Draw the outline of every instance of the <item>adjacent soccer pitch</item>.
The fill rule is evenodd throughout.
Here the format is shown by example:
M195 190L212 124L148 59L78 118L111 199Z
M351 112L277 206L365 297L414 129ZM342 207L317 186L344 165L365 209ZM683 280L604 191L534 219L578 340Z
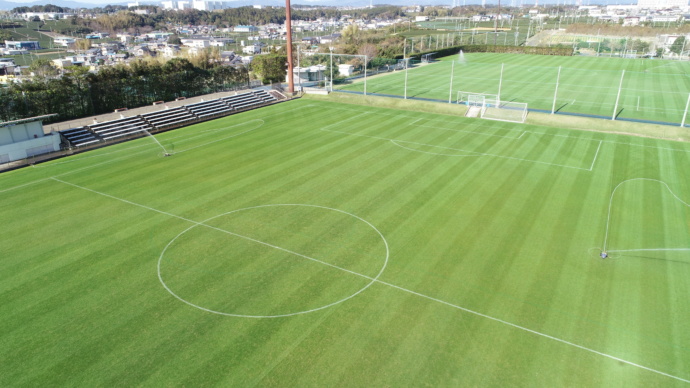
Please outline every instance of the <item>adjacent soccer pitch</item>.
M615 116L629 118L676 123L681 124L690 92L690 63L678 61L592 57L568 57L503 54L464 54L462 58L458 56L448 57L439 62L409 69L407 76L407 97L428 98L456 102L458 91L493 94L500 94L501 100L529 103L529 109L575 113L604 116L610 118ZM372 78L367 81L367 92L405 96L405 71L399 71L388 75ZM364 91L363 81L343 86L344 90Z
M148 137L0 175L0 371L0 386L448 386L679 386L690 383L690 223L689 144L346 104L304 98L157 135L170 158ZM610 258L599 257L605 247Z

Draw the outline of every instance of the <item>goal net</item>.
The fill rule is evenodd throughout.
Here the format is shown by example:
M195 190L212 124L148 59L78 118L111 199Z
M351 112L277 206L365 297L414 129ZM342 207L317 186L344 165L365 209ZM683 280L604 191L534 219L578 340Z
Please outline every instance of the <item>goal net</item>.
M496 104L499 100L497 95L493 94L478 93L474 92L458 91L457 94L457 103L466 105L477 104L480 100L484 101L488 104Z
M486 104L481 113L481 118L502 121L524 123L526 119L528 111L528 104L520 102L509 102L503 101L497 104Z

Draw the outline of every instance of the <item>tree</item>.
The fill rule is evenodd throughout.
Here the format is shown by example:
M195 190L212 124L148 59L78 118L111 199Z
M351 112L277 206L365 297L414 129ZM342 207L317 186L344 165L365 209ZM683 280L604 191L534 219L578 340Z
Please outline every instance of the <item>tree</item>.
M51 62L45 59L40 59L33 61L29 67L29 70L37 76L42 77L54 76L58 74L58 70L52 66Z
M89 50L92 46L92 42L88 39L78 39L74 44L74 45L77 50L84 51Z
M351 24L342 30L341 37L344 42L350 44L356 44L359 42L359 38L360 32L358 24Z
M177 34L173 34L173 35L168 36L167 43L175 45L181 45L182 43L180 38Z
M676 38L676 39L673 43L670 48L670 51L677 54L681 54L682 50L684 49L685 43L685 36L683 35Z
M370 61L378 55L378 49L376 45L372 44L365 44L360 47L358 51L358 55L365 55L366 57L366 61L365 65L368 65Z
M283 82L286 78L287 70L286 72L287 55L276 55L272 54L270 55L258 55L253 58L252 65L253 71L259 76L264 84L272 82Z

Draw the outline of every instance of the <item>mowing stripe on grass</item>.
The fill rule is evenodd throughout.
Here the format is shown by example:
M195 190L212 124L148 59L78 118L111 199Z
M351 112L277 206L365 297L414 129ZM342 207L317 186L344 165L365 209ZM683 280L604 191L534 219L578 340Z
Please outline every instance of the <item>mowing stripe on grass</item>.
M375 282L426 299L487 319L539 336L610 359L679 381L690 384L690 380L676 376L626 360L556 337L543 333L494 317L436 298L399 286L378 279L385 267L381 271L376 277L372 277L362 274L309 257L286 249L278 246L218 228L177 215L150 207L71 183L55 178L50 179L77 188L145 209L172 217L190 222L196 225L204 226L276 249L337 269L356 276L371 280L371 285ZM192 304L183 300L178 298L186 303L206 311L214 313L218 313ZM159 278L164 287L166 286L160 277L159 271ZM177 297L173 292L166 287L171 294ZM332 306L332 304L318 309ZM225 315L233 315L229 314L219 313ZM295 314L284 315L286 316L295 315ZM684 204L689 205L681 200Z

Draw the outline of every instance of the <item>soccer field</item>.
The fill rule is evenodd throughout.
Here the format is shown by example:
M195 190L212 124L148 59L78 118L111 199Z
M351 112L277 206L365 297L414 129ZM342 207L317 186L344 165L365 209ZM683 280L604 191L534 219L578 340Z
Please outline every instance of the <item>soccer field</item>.
M685 143L338 103L303 98L156 135L171 157L163 157L161 148L147 137L0 175L0 215L4 227L0 239L0 386L187 386L210 385L239 386L676 386L690 384L690 329L690 186L686 172L690 164L690 145ZM610 258L598 257L605 248Z
M505 54L493 54L475 53L447 57L435 63L409 69L407 76L407 97L426 98L457 102L459 91L499 95L502 101L528 102L530 109L596 115L608 117L628 118L676 123L682 123L690 88L690 63L682 61L593 57L571 57ZM399 71L388 75L372 78L367 81L367 92L405 96L405 71ZM340 87L344 90L364 91L363 81Z

